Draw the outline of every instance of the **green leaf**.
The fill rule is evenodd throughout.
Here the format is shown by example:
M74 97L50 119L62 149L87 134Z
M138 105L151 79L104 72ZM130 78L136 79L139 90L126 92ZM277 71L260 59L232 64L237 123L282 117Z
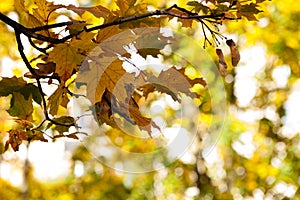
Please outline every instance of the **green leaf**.
M39 90L38 87L29 82L29 84L24 81L23 78L11 77L13 78L3 78L0 82L0 96L8 96L9 94L13 94L14 92L18 92L22 94L26 100L31 96L36 103L41 104L42 100L42 98Z
M243 16L247 18L250 21L257 21L256 16L255 18L254 14L259 14L257 13L263 12L257 9L257 5L253 3L249 3L251 4L242 5L239 9L237 13L238 18L239 17Z
M6 111L12 116L19 117L17 118L22 119L31 120L32 115L33 111L32 99L31 94L26 101L26 99L24 97L21 93L14 92L12 96L10 104L12 106Z
M58 110L60 105L64 107L66 107L69 100L67 94L67 89L60 85L55 91L48 99L48 108L50 109L49 112L53 116L57 114Z
M71 124L75 122L75 119L73 117L69 116L62 116L60 117L52 119L56 122L63 124ZM63 134L64 132L68 132L69 130L69 126L56 125L54 126L54 130L55 130L59 132L59 134ZM47 127L49 127L54 124L50 123L51 124Z
M207 14L210 10L210 8L206 6L205 7L202 3L195 1L191 1L187 3L187 5L192 6L193 6L195 10L197 13L201 11L205 14Z
M8 95L18 91L22 90L26 83L22 78L18 78L14 76L15 77L9 78L2 78L2 80L0 82L0 96L8 96Z

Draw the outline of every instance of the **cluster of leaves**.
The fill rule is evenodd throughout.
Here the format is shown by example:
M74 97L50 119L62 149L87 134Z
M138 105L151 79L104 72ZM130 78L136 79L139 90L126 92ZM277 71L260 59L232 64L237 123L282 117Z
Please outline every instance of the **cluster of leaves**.
M151 136L151 127L159 129L152 119L141 114L139 107L139 100L156 91L170 95L175 101L180 101L179 93L184 93L190 96L195 97L189 90L194 84L206 85L205 79L199 77L192 80L187 76L184 68L172 67L155 74L145 70L139 70L139 74L127 73L123 67L124 62L128 62L137 68L130 60L131 56L123 47L133 43L140 55L145 58L149 55L157 57L160 52L171 40L160 32L160 27L167 25L168 21L175 17L185 27L197 26L192 21L198 22L202 27L204 38L204 45L213 41L218 45L220 39L224 38L214 27L226 20L239 20L242 16L250 20L255 20L254 15L260 12L257 7L262 1L223 1L188 2L186 8L179 7L175 5L149 12L147 3L139 3L135 0L116 1L114 9L109 9L101 5L90 7L82 7L59 5L43 0L37 0L33 4L29 4L23 0L15 0L14 6L20 18L20 24L0 13L0 19L14 29L20 54L29 72L25 73L24 78L2 78L0 96L11 96L9 114L22 124L9 131L9 139L6 144L6 150L9 144L17 151L22 140L36 140L47 141L43 136L44 131L51 128L56 131L52 138L62 137L64 136L77 139L76 132L69 134L64 134L72 126L76 127L78 119L68 115L60 113L61 108L67 108L70 99L81 96L71 90L83 84L87 85L87 97L96 108L98 122L107 124L118 129L114 116L118 116L145 131ZM20 38L21 33L27 37L32 47L42 53L29 61L23 50L23 42ZM44 120L33 120L34 107L34 101L43 109ZM70 21L56 23L57 18L65 11L71 11L76 15L75 19L68 15ZM239 59L239 54L232 39L230 45L233 59L232 65L236 65ZM44 91L45 86L41 79L47 79L47 85L58 85L56 90L51 94L47 96ZM143 48L144 40L150 40L158 45L154 48ZM86 18L86 13L93 17L93 21ZM129 33L125 30L141 28ZM95 26L95 19L101 21ZM60 31L54 31L53 28L60 28ZM183 80L190 84L182 85ZM219 55L219 63L223 63ZM157 27L151 29L146 27ZM48 125L44 126L47 121Z

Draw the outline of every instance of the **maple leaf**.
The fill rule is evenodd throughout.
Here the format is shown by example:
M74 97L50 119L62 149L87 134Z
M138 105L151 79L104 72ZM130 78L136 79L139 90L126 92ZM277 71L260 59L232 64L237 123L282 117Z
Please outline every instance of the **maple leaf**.
M103 93L103 97L100 103L96 103L96 105L95 109L97 118L101 123L105 123L110 126L114 128L120 129L119 122L116 122L116 118L113 117L114 114L117 114L133 125L137 125L138 126L140 130L145 130L151 138L151 127L153 127L159 130L160 130L160 128L156 123L151 120L153 119L143 116L141 113L138 105L133 98L130 98L126 103L118 101L114 95L112 94L107 90Z
M35 73L40 76L45 76L54 72L55 72L56 64L52 62L47 62L49 63L39 63L37 64L37 68L34 69ZM33 74L30 72L26 72L24 75L24 77L29 78L35 78Z
M147 27L148 28L139 28L134 30L135 34L139 37L135 40L134 46L136 47L137 51L142 57L147 58L148 54L154 57L157 57L160 52L166 45L170 43L170 41L174 38L164 36L162 32L161 34L161 29L158 27L151 28Z
M193 20L187 19L178 18L177 21L182 23L182 27L192 27ZM187 13L183 12L179 10L172 10L172 13L184 16L188 16ZM173 17L170 17L171 20Z
M48 140L46 140L44 136L44 132L43 131L35 130L33 131L28 131L27 133L28 137L28 141L36 140L44 142L48 142Z
M239 8L237 12L237 17L242 17L242 16L246 17L248 21L257 21L256 16L255 18L254 14L259 14L257 13L263 12L257 9L257 5L253 3L249 3L251 4L241 5Z
M107 33L106 38L108 39L103 40L104 39L103 37L101 42L100 44L99 44L101 48L105 53L104 55L107 56L111 56L116 57L116 55L122 55L126 53L127 53L124 47L125 46L127 46L135 41L138 37L138 35L130 31L125 31L118 33L118 28L117 30L116 28L112 30L116 32L109 33L111 34L109 36Z
M159 130L159 131L161 130L159 126L150 118L146 117L142 115L137 104L129 104L129 112L130 116L138 126L140 130L144 130L147 131L148 134L151 138L151 127L153 127Z
M161 72L158 77L151 76L147 81L154 85L158 91L163 92L168 94L176 101L180 101L180 99L178 95L179 92L184 93L192 98L196 98L196 94L190 91L190 87L191 88L196 84L200 84L205 87L206 83L204 79L202 78L198 78L191 80L185 73L185 69L183 68L179 69L179 70L174 67L173 67Z
M119 33L123 31L117 26L110 26L99 30L96 37L96 42L99 43L105 41L107 39L108 39L114 35L118 34Z
M61 117L57 117L53 118L53 121L63 124L71 124L75 123L75 119L73 117L69 116L59 116ZM49 122L46 129L49 129L47 128L53 127L53 130L57 131L59 134L63 134L64 132L68 132L70 126L57 125L52 123L51 121L50 124Z
M50 22L55 20L59 15L53 11L61 7L60 5L55 5L51 2L47 2L46 0L38 0L34 2L37 7L32 9L32 13L30 12L25 4L25 0L15 0L14 3L15 8L17 12L18 12L21 19L22 24L29 28L33 28L42 26L47 24ZM56 38L56 34L48 30L43 30L38 32L38 33L48 37ZM39 43L39 41L34 39L35 43Z
M77 14L78 14L81 18L84 13L85 12L89 12L95 16L95 17L100 18L105 18L109 15L111 15L111 14L110 10L100 5L98 5L94 7L78 7L73 5L69 5L67 6L63 6L63 7L76 13Z
M69 102L69 99L67 95L67 89L62 86L64 85L59 85L59 86L55 91L48 99L48 105L47 109L49 109L49 113L54 116L55 115L57 114L59 107L61 104L63 107L67 107L67 103Z
M119 16L123 16L122 17L135 15L147 12L147 3L143 2L140 2L136 4L137 0L117 0L116 3L119 8L119 10L115 13Z
M79 73L77 78L77 82L82 83L87 83L87 98L93 103L100 102L103 94L106 89L110 92L116 95L117 99L126 99L127 95L125 88L126 85L132 83L135 79L133 74L130 74L125 71L122 65L124 61L110 57L101 57L101 63L97 62L87 63L85 64L89 64L88 70Z
M97 45L92 42L92 38L94 37L94 33L92 33L82 32L82 33L75 37L73 37L69 43L57 44L54 48L49 54L49 56L48 60L51 61L55 62L56 66L56 70L55 71L60 77L63 82L70 78L73 72L73 70L77 71L79 67L78 67L82 62L86 56L87 54Z
M195 12L199 12L201 11L205 14L207 14L210 10L210 8L206 6L199 2L195 1L189 1L187 4L187 5L192 6L194 7L195 11Z
M54 3L53 2L49 2L45 0L37 0L34 2L37 7L38 8L33 8L33 16L34 16L41 22L47 24L47 23L55 20L59 15L59 14L52 11L55 11L57 9L62 8L62 5L54 5Z
M21 93L15 92L13 92L10 104L11 105L9 109L7 110L10 115L13 116L17 117L21 119L32 120L33 107L32 102L32 98L30 95L27 100L24 97Z
M5 152L8 149L9 145L11 146L14 151L18 151L19 150L19 146L21 145L23 140L27 140L28 138L26 132L27 131L21 130L15 130L11 129L13 130L8 131L9 135L9 139L6 142L4 150Z
M28 99L29 96L32 96L33 100L40 105L42 100L40 92L37 86L36 86L31 83L26 83L22 78L18 78L14 76L15 77L9 78L2 78L2 80L0 82L0 96L9 96L7 95L12 94L15 92L20 93L25 97L23 98Z

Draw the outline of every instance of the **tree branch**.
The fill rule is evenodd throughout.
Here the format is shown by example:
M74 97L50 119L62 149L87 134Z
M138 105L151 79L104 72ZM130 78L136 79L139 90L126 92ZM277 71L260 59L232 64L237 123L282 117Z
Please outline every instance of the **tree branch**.
M50 117L47 108L47 103L40 79L45 78L56 78L51 76L42 76L36 73L34 69L31 65L24 53L24 48L21 40L20 35L23 34L27 37L32 47L45 54L47 54L47 50L52 47L56 44L63 43L84 31L89 32L101 29L115 25L119 25L127 22L134 21L154 16L167 16L176 17L182 19L192 20L196 20L201 23L203 32L204 34L205 42L212 44L207 37L205 29L209 30L216 44L218 41L215 34L220 37L219 33L212 30L203 20L216 20L224 19L224 13L219 14L201 15L197 13L189 11L174 4L167 8L146 13L137 15L119 18L113 21L98 25L88 28L84 27L82 31L80 31L75 34L70 34L60 39L55 38L47 36L37 33L39 31L48 30L54 28L62 27L74 24L72 21L64 22L36 27L32 28L28 28L13 20L8 17L0 12L0 20L10 26L14 29L19 52L21 57L29 71L33 76L37 83L38 89L41 95L42 101L42 105L44 113L45 118L35 129L39 128L43 125L45 121L48 121L55 125L66 126L68 127L76 125L75 122L71 123L61 123L56 121ZM49 43L47 47L45 48L38 47L32 40L33 39ZM175 12L175 10L179 11L182 13ZM71 93L70 91L67 92Z

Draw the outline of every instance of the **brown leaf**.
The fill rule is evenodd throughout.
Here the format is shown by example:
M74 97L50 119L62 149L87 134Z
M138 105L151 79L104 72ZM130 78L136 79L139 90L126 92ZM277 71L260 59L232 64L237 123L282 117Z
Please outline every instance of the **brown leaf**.
M110 14L111 14L110 10L100 5L93 7L77 7L73 5L69 5L67 6L62 6L65 8L69 10L71 10L76 13L77 13L81 18L84 13L85 12L89 12L94 15L94 16L98 18L102 17L105 18Z
M140 111L138 106L132 97L128 105L126 105L122 103L120 103L120 108L123 113L127 114L129 110L129 115L130 117L138 126L140 130L144 130L147 131L148 134L151 138L151 127L153 127L159 130L160 130L160 128L151 118L143 116Z
M204 86L205 88L206 84L205 79L201 78L197 78L192 80L185 74L185 69L183 68L179 69L179 70L174 67L173 67L161 72L158 77L151 76L148 80L148 82L152 83L157 89L158 91L166 93L170 95L176 101L180 101L178 96L178 92L184 93L192 98L196 98L196 94L190 91L190 87L191 88L196 84L200 84Z
M96 45L91 41L94 36L94 33L88 33L84 32L77 36L78 37L73 37L69 43L67 43L57 44L54 48L49 54L49 61L54 61L52 62L56 63L56 68L55 72L60 76L61 80L65 82L66 80L70 78L73 72L73 70L78 70L78 65L80 65L90 50L92 50Z
M27 140L28 138L26 132L23 130L10 130L9 132L8 130L9 136L9 138L5 145L5 150L9 149L8 148L9 143L10 145L14 151L18 151L19 150L19 146L21 145L23 140Z
M60 85L55 91L48 99L48 105L47 110L49 107L49 113L54 116L55 115L57 114L58 110L60 105L64 107L66 107L69 101L69 99L67 95L67 89Z
M218 64L219 62L219 71L222 76L226 76L227 70L227 65L225 61L223 53L221 49L216 49L216 53L219 59Z
M233 66L237 66L238 62L239 64L240 58L240 54L238 49L235 43L232 39L228 40L227 39L226 43L230 48L231 54L231 58L232 64Z
M32 135L30 136L32 137L27 139L30 140L36 140L44 142L48 142L48 140L46 140L44 136L44 132L40 131L34 131Z

